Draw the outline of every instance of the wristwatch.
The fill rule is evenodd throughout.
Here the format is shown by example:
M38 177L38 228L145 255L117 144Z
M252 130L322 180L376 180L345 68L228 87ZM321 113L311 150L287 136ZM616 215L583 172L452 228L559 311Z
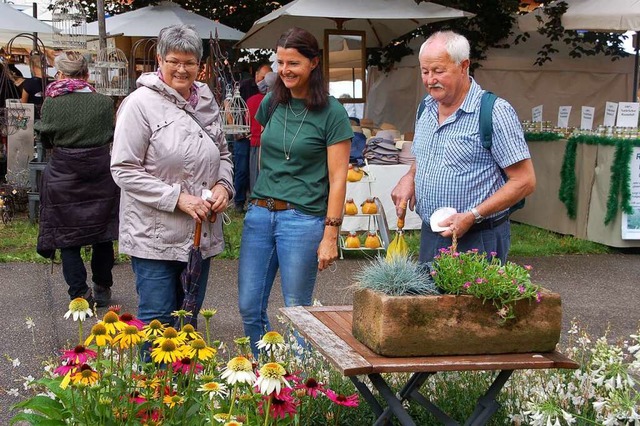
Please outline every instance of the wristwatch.
M478 223L482 222L485 218L481 215L475 207L470 209L471 212L474 216L474 223Z

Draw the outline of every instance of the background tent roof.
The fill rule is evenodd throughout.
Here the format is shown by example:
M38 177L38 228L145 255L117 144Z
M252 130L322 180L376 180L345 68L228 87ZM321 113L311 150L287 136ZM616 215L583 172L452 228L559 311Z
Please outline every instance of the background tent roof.
M14 33L16 34L26 32L53 33L54 31L53 27L20 11L15 9L9 3L0 3L0 31L7 33Z
M244 34L240 31L181 8L178 4L168 1L164 1L154 6L149 6L107 18L105 22L107 32L111 34L122 34L126 36L151 37L157 37L161 29L176 24L189 24L194 26L202 39L208 39L210 34L218 34L219 39L226 40L240 40ZM87 24L87 35L98 35L98 21Z
M391 41L425 24L450 19L475 16L470 13L428 2L417 4L412 0L296 0L257 20L236 47L245 48L264 48L273 49L280 35L293 26L297 26L305 29L314 35L322 47L325 29L338 29L337 21L342 22L342 29L366 31L367 47L383 47Z

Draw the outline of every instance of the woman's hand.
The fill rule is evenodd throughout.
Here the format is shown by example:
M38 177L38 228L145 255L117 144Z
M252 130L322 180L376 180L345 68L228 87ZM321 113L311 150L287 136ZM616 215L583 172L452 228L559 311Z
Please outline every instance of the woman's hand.
M318 248L317 252L318 260L318 269L321 271L325 269L335 262L338 256L337 239L333 237L328 237L326 234L321 241Z
M184 193L179 194L177 206L180 210L192 217L197 223L207 219L209 212L211 209L212 204L209 200L204 200L200 197Z
M211 188L212 194L208 200L211 204L211 210L214 215L211 216L215 218L215 214L223 211L227 208L229 201L229 193L225 187L221 184L216 184Z

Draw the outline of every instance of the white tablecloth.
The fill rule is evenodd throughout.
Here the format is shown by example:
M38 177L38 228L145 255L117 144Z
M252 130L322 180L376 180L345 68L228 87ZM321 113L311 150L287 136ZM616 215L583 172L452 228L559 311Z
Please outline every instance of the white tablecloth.
M383 205L389 228L393 230L397 229L397 219L395 207L391 198L391 192L401 177L405 175L409 169L409 165L399 164L401 165L369 165L364 168L368 174L360 182L347 182L347 189L346 198L352 198L358 207L359 212L361 212L361 205L368 197L377 197ZM357 231L370 229L369 218L360 216L354 217L345 216L343 223L342 229L346 231ZM414 229L420 229L422 223L420 218L415 212L408 209L405 220L405 230Z

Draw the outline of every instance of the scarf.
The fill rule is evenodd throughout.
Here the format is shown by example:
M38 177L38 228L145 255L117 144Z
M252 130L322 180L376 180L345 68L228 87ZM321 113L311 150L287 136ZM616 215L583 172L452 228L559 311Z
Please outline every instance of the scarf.
M198 93L198 89L194 82L193 84L192 82L189 99L187 100L193 109L195 109L198 103L199 99ZM160 69L157 70L157 75L160 79L162 81L166 84Z
M55 97L65 95L73 92L80 91L86 91L95 92L95 88L84 80L78 79L62 79L49 84L46 88L45 95L47 97Z

